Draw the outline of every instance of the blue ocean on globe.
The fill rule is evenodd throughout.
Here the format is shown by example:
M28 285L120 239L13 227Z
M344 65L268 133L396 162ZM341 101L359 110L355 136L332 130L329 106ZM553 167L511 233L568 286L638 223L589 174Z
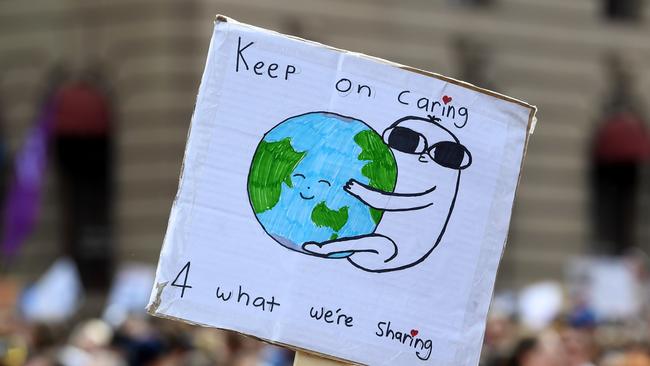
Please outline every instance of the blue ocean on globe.
M396 178L396 167L393 155L377 133L360 120L325 112L313 112L290 118L276 126L266 134L258 147L251 166L248 185L249 196L258 220L268 234L279 243L290 249L303 252L302 245L307 242L324 242L335 239L366 235L374 232L383 212L371 208L342 189L351 178L375 188L393 191Z

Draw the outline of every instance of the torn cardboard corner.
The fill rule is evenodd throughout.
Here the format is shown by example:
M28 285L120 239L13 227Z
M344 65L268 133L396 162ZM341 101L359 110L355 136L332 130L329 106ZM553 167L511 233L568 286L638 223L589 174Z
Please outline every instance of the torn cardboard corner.
M486 317L500 256L503 251L517 185L536 109L527 103L456 80L365 55L350 52L217 17L186 148L179 187L171 213L148 310L154 315L238 332L281 345L355 363L375 365L418 364L465 366L478 363Z
M164 282L155 284L155 296L153 300L147 307L147 312L152 315L156 315L157 310L161 303L162 292L167 285L168 281Z

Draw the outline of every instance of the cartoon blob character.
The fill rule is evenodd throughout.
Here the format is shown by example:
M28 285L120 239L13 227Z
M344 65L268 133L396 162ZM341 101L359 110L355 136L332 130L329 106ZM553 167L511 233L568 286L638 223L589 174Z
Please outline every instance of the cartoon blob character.
M343 188L350 194L371 207L385 211L381 220L373 234L316 243L312 242L303 244L303 250L319 256L330 258L346 257L355 267L372 272L386 272L404 269L422 262L439 244L444 234L456 201L462 171L472 164L471 154L453 133L439 123L440 119L433 116L426 118L410 116L398 120L383 132L382 137L393 153L398 167L398 176L394 192L382 192L352 179Z

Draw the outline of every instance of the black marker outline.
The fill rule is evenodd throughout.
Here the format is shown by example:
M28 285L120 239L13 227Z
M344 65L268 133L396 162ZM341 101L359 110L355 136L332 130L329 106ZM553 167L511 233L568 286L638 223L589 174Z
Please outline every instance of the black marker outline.
M382 141L390 148L406 154L417 155L427 154L435 163L443 167L456 170L463 170L470 166L472 163L473 158L469 150L466 146L462 145L456 136L451 131L440 124L441 120L434 115L429 115L426 119L421 117L409 116L399 119L382 132ZM396 128L408 129L407 127L399 127L398 124L406 120L418 120L434 124L449 133L455 141L439 141L429 146L429 142L426 137L417 131L411 130L414 133L422 137L425 143L424 149L420 152L406 152L390 146L388 142L388 138L390 135L389 131L392 131ZM445 166L439 163L431 153L435 148L446 142L455 143L463 149L469 160L467 164L459 166L458 168ZM424 162L421 159L420 162Z
M302 194L302 192L299 192L300 197L305 200L311 200L315 198L315 195L310 196L312 197L307 197Z
M358 268L367 272L378 273L383 273L397 271L409 268L417 265L427 259L430 254L434 251L439 244L445 232L452 213L454 208L460 184L461 171L459 169L457 179L456 188L454 194L447 217L439 235L436 240L432 248L419 259L416 261L409 264L398 267L392 268L372 270L361 266L353 262L351 258L346 258L352 265Z
M402 152L402 153L418 155L425 153L429 147L428 142L425 136L422 134L409 128L397 126L392 127L388 128L382 133L382 141L391 149L393 149ZM424 142L426 144L421 152L407 152L390 146L388 139L390 135L390 133L386 134L390 129L391 133L397 128L406 129L420 136Z
M443 167L456 170L463 170L469 167L472 163L473 159L471 154L469 150L462 144L449 141L439 141L431 146L425 151L434 162ZM435 148L446 143L450 143L458 145L459 147L463 149L463 153L468 157L468 162L462 166L462 161L460 167L450 167L442 164L436 160L435 156L431 155L431 153Z
M472 157L469 151L450 130L438 123L440 119L430 114L427 118L412 116L407 116L399 119L389 126L380 136L385 143L384 134L402 122L409 120L417 120L433 124L445 131L453 138L454 142L463 147L469 158L469 163L457 169L456 185L446 218L441 230L432 247L419 259L411 263L397 267L372 270L355 263L351 257L355 253L367 252L379 254L375 249L352 251L351 255L346 258L353 266L367 272L376 273L392 272L406 269L422 263L436 249L445 233L455 205L461 181L461 171L472 164ZM387 263L398 255L399 249L392 239L384 235L375 233L379 222L371 234L330 240L319 243L315 242L306 242L301 245L299 250L285 246L266 230L257 217L248 190L253 161L250 162L246 189L249 203L253 209L254 216L266 234L286 249L300 253L327 259L342 259L330 257L333 255L350 252L350 250L321 254L310 252L303 248L310 243L322 246L334 242L354 240L374 236L381 236L387 239L394 245L395 253L383 263ZM287 118L270 129L262 136L261 141L276 127L290 119L316 113L328 114L361 122L371 130L377 133L374 129L362 120L333 112L323 111L313 111ZM417 196L433 192L438 187L436 186L424 192L407 194L381 191L354 180L359 184L368 189L385 194L397 196ZM383 212L387 211L406 211L422 209L433 205L429 204L421 207L397 210L379 209ZM399 166L396 166L396 183L399 178ZM257 153L260 145L258 144L253 155L253 160ZM359 199L359 197L346 190L347 193ZM394 157L393 149L389 147L389 150ZM346 187L350 183L352 179L345 184Z
M350 179L344 187L347 193L355 197L361 201L368 206L379 210L392 212L407 211L416 210L428 207L434 204L433 203L406 209L390 209L374 207L360 198L359 196L347 190L349 188L349 184L353 181L368 190L380 193L384 195L396 197L414 197L423 196L430 193L434 192L438 186L435 186L423 192L413 193L403 193L387 192L379 190L357 181L354 179Z
M350 258L346 258L352 265L364 271L374 273L383 273L403 270L417 265L423 262L436 249L445 233L455 205L461 181L461 175L462 169L457 169L457 176L456 185L448 213L442 228L431 249L424 254L421 258L409 264L393 268L379 269L374 270L368 269L357 264ZM417 120L425 122L432 123L438 127L449 133L456 143L460 144L460 142L456 136L448 129L438 123L439 119L432 115L425 118L414 116L407 116L399 119L389 126L386 130L390 129L407 120ZM466 149L467 152L470 151Z
M377 237L381 236L389 241L393 244L394 252L388 259L384 260L384 264L388 262L395 258L399 254L399 249L395 242L389 237L382 234L377 234L373 232L370 234L354 236L331 240L324 241L320 243L316 242L309 242L303 243L301 247L307 253L319 257L329 259L342 259L340 258L332 257L333 255L338 254L352 252L350 255L357 253L369 253L380 254L377 250L372 249L362 250L342 250L325 254L321 254L308 251L303 248L307 245L316 245L322 248L324 246L334 242L340 242L356 240L369 237Z

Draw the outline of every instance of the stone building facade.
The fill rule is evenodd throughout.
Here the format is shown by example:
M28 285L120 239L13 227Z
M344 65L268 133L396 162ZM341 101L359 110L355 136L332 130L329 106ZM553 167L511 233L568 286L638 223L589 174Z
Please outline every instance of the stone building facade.
M51 68L63 64L74 74L91 64L100 67L112 90L115 115L112 136L114 143L114 249L117 262L142 261L156 263L177 183L186 137L215 14L220 13L248 23L451 76L460 76L539 106L539 122L530 144L513 216L509 240L500 273L499 286L517 286L540 278L562 278L566 262L573 256L592 251L589 184L590 146L608 89L604 57L612 52L624 55L635 69L635 92L644 103L650 102L650 6L645 6L637 20L608 21L603 2L595 0L501 0L485 1L417 0L251 0L177 1L169 0L23 1L14 0L0 2L0 110L8 152L16 152L36 115L36 107ZM36 229L12 264L11 271L30 281L62 253L61 234L62 221L55 163L49 165L42 211ZM650 241L650 199L647 194L638 199L639 219L637 238L639 247Z

